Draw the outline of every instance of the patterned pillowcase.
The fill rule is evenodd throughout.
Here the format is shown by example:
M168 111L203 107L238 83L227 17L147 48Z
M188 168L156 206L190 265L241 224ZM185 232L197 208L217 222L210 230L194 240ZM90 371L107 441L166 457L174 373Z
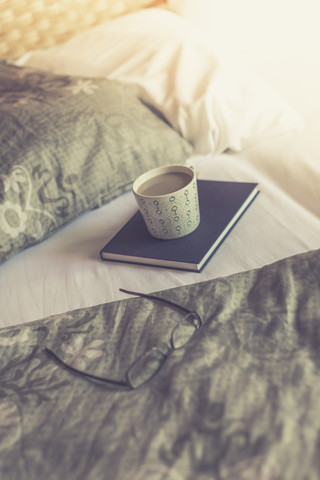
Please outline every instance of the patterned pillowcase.
M191 153L191 146L166 123L137 99L129 87L115 81L55 75L42 71L0 64L0 263L26 247L37 243L54 233L57 229L84 212L102 205L131 188L132 183L137 176L149 169L163 164L182 163Z

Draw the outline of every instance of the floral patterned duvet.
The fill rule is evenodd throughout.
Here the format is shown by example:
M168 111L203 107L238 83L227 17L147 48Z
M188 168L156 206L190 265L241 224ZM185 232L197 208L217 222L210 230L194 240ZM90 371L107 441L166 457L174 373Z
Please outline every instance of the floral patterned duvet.
M171 332L180 314L163 303L138 297L70 312L32 323L0 330L0 480L84 479L97 480L233 480L316 480L320 478L320 251L311 251L253 271L164 291L158 294L198 313L203 323L196 336L183 347L172 352L152 379L139 388L128 390L90 379L68 369L48 355L44 349L49 348L67 364L97 376L124 380L126 371L139 355L155 347L162 349L169 345Z

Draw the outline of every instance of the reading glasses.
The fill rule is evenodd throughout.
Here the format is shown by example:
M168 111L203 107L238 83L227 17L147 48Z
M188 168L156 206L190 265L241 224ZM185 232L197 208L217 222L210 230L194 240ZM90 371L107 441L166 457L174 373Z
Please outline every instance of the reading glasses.
M157 296L131 291L120 288L121 292L155 301L160 301L175 309L178 309L185 313L171 331L170 344L165 350L154 347L149 350L137 358L130 366L127 370L125 381L109 379L85 372L78 369L60 359L60 357L47 347L43 350L48 354L60 365L70 370L87 378L110 384L111 385L124 388L128 390L136 389L144 385L158 373L165 361L173 351L183 348L188 342L192 340L197 331L202 325L202 321L200 317L197 313L171 301Z

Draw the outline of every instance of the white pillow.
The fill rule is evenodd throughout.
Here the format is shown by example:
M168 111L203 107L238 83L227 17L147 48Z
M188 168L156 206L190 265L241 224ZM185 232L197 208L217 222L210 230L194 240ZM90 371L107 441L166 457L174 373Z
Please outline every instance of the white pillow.
M23 57L17 64L42 68L55 73L86 76L104 76L133 84L143 101L159 110L182 136L192 143L196 153L221 152L227 149L238 151L268 138L301 129L303 124L298 116L281 95L255 73L233 61L223 61L215 55L212 48L205 41L200 32L185 19L172 12L158 8L139 11L105 23L75 37L66 43L46 50L34 52Z

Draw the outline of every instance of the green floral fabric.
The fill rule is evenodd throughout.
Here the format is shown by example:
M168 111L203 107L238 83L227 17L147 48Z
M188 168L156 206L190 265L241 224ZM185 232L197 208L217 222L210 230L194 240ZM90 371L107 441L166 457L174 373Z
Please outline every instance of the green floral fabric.
M49 347L67 363L89 373L122 381L129 366L142 354L154 347L168 352L172 330L180 320L181 312L159 302L141 298L134 298L78 310L32 323L0 330L0 480L84 480L318 480L320 476L319 446L320 442L320 250L289 258L263 268L223 278L163 291L158 295L198 312L204 325L186 346L171 353L157 374L141 388L130 391L89 380L64 368L45 353L44 348Z
M163 164L182 163L191 153L191 146L168 125L138 99L128 87L115 81L55 75L1 63L0 68L0 263L21 250L46 238L59 228L83 212L102 205L131 188L131 184L138 175L149 169Z

